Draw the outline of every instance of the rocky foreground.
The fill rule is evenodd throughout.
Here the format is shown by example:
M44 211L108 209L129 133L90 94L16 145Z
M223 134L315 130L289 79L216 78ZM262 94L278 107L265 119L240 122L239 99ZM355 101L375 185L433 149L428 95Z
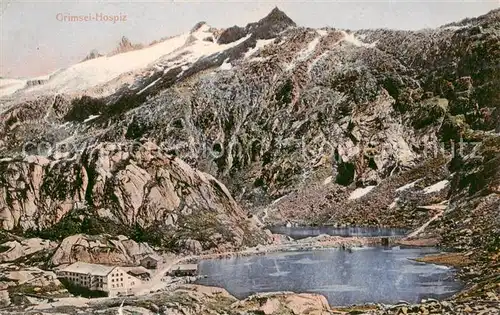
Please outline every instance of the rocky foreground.
M65 302L59 302L36 306L29 310L17 311L9 308L9 314L18 315L24 314L35 315L44 315L55 314L62 315L85 314L134 314L138 315L175 314L190 315L207 314L248 315L252 314L297 315L301 314L316 315L343 314L364 314L368 315L383 314L479 314L491 315L500 314L499 297L491 293L484 300L474 299L455 301L446 301L426 300L422 304L414 305L402 302L396 305L382 305L378 304L348 308L331 308L323 296L315 294L285 292L266 294L258 294L241 301L236 299L223 289L193 285L181 285L171 292L155 294L145 297L139 297L123 299L111 299L104 301L89 302L69 299Z
M376 304L341 307L330 306L324 296L316 294L284 292L257 294L240 301L221 288L182 284L190 279L180 279L164 284L162 289L156 288L149 294L134 297L89 299L72 297L58 280L53 272L47 271L47 264L42 264L37 267L28 267L41 259L46 250L52 250L51 266L77 261L84 261L135 266L133 259L153 250L146 244L138 244L124 237L106 239L102 237L75 235L66 239L56 250L52 245L39 239L20 240L12 242L12 249L39 243L38 250L9 262L13 257L4 256L4 264L0 265L1 269L0 294L1 311L11 314L63 315L84 314L228 314L240 315L247 314L388 314L498 314L500 310L500 298L497 272L487 283L478 283L446 301L439 301L432 299L422 300L421 304L412 304L402 301L392 305ZM317 250L343 246L350 247L368 246L380 244L382 238L347 238L322 235L317 237L294 241L282 236L274 235L276 245L260 246L237 252L209 253L180 257L175 255L171 258L178 262L195 262L201 259L207 259L266 254L277 251ZM466 255L459 253L426 256L419 261L441 264L462 268L476 268L477 264ZM391 242L400 243L411 241L407 239L394 238Z

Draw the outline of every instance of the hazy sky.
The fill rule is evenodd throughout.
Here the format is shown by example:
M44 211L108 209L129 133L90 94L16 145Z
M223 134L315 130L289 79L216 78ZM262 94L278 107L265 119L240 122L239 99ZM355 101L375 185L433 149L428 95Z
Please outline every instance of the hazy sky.
M234 25L246 25L263 17L276 5L301 26L318 27L328 26L352 29L383 27L405 29L417 29L437 26L467 17L478 16L500 6L500 0L455 1L437 0L432 1L426 0L417 1L397 0L377 1L373 0L357 1L338 0L270 1L259 0L249 1L224 0L214 1L191 1L177 0L155 1L126 0L118 1L105 1L101 0L86 1L1 0L0 33L0 76L11 77L34 76L45 74L79 61L93 49L103 53L111 51L124 34L133 42L148 43L156 39L189 31L193 25L199 21L205 21L215 27L226 27ZM126 16L126 21L111 22L97 21L66 22L60 20L66 15L94 16L102 15Z

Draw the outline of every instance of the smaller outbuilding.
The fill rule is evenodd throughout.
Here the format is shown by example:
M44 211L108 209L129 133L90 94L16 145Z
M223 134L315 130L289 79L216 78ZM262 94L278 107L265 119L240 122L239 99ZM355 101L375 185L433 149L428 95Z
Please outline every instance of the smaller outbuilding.
M156 269L161 262L162 262L162 258L160 256L156 255L148 255L146 256L140 260L140 265L146 268L151 269Z
M127 273L128 274L140 279L143 281L149 281L151 277L151 275L150 271L142 266L137 266L139 267L122 267Z
M181 265L177 265L172 267L170 271L168 273L169 276L179 277L186 276L195 276L197 275L197 271L198 265L196 264L183 264Z

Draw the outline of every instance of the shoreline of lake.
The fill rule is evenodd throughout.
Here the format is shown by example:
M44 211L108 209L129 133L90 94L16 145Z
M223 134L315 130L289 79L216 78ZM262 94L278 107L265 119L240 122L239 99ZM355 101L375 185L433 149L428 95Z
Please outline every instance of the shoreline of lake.
M264 256L259 255L247 256L233 256L226 259L215 258L202 260L199 264L199 273L207 277L197 280L195 284L214 286L223 288L238 298L245 298L254 294L289 291L299 293L318 293L327 297L330 305L345 306L353 304L382 303L390 304L403 300L417 302L424 298L447 299L458 293L463 287L457 276L457 269L450 267L420 262L415 260L429 254L438 254L440 250L431 248L401 248L397 247L360 247L361 250L346 251L327 248L305 251L299 250L292 253L286 251L269 253ZM381 288L386 283L385 293L381 294L374 288ZM400 288L395 291L391 289L394 285ZM359 300L352 296L359 294Z

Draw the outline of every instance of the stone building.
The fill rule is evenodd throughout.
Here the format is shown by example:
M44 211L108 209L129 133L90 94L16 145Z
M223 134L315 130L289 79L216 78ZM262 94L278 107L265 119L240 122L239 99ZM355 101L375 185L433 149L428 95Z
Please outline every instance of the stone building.
M141 280L129 274L123 269L121 267L96 264L92 264L81 262L77 262L57 271L57 276L73 284L87 289L93 291L101 291L105 292L110 296L127 295L133 293L133 288L141 285Z

